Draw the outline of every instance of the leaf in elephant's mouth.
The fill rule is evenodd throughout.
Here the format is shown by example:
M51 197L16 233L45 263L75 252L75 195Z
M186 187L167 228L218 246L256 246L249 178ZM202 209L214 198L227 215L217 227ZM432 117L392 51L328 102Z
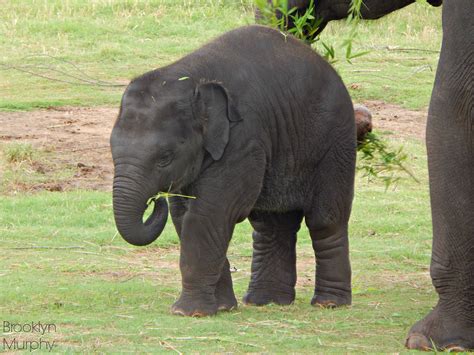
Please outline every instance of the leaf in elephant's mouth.
M158 192L157 194L148 199L147 204L148 207L151 203L160 198L179 197L187 198L191 199L195 199L198 197L179 194L178 194L167 192Z

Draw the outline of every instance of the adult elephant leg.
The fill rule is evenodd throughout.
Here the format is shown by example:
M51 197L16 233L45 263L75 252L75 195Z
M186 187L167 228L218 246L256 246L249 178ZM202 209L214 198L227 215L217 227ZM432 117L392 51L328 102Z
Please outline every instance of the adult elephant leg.
M317 186L311 205L305 213L306 223L309 229L315 254L316 262L315 292L310 304L325 307L333 307L351 304L352 299L351 292L351 270L349 257L348 224L352 204L355 167L355 144L344 147L332 148L318 167Z
M435 346L439 349L474 349L474 43L472 39L474 2L470 0L445 0L443 11L443 45L428 118L427 139L433 230L433 245L431 265L431 274L434 286L439 296L438 304L425 318L413 326L409 333L406 345L410 348L429 350Z
M242 301L247 304L262 305L273 303L285 305L290 304L295 300L296 269L296 236L301 224L303 216L302 211L294 211L285 213L252 212L249 219L254 229L253 236L253 253L251 271L251 280L246 294Z

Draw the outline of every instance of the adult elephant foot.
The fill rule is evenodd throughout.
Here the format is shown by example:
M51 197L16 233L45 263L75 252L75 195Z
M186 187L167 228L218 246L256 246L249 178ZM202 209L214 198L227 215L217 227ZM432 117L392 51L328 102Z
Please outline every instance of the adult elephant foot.
M438 305L423 319L414 325L409 332L408 337L405 344L407 348L427 351L432 350L465 351L474 349L474 325L469 325L463 324L461 320L454 314L440 311L440 306Z
M216 314L218 310L216 299L214 295L200 295L199 297L195 295L190 295L183 292L180 297L173 305L171 308L171 313L177 315L195 317L201 317L210 316Z

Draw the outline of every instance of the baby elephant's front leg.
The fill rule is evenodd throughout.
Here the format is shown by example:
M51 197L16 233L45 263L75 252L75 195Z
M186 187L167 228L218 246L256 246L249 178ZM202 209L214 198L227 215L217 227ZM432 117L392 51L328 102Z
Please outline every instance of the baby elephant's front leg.
M225 305L218 304L218 298L222 297L223 291L228 297L229 291L229 272L226 254L231 232L228 228L217 225L208 217L195 214L187 213L184 218L181 233L180 269L182 277L182 292L179 298L172 307L172 313L187 316L205 316L214 314ZM230 301L225 303L226 308L230 308L236 304L232 302L232 297L229 296Z

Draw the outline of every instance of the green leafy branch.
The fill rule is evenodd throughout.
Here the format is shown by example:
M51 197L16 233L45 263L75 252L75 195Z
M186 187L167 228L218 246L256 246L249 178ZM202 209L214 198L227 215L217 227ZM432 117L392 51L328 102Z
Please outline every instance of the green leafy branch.
M299 12L297 7L288 8L288 0L273 0L269 2L266 0L256 0L256 5L260 12L260 22L268 26L279 29L285 35L290 34L310 45L320 41L319 31L324 19L314 17L315 9L314 0L311 0L308 6L303 13ZM350 63L352 59L362 56L369 52L362 52L354 53L352 43L357 39L357 26L361 17L360 13L360 9L362 5L362 0L352 0L348 13L347 22L350 26L349 35L343 41L341 46L345 51L345 60ZM324 49L322 56L331 63L337 62L336 53L334 46L321 41L321 44Z
M396 184L401 178L397 173L402 172L410 176L414 181L419 182L419 181L409 169L404 164L407 160L408 156L403 150L403 146L401 146L395 150L391 150L387 143L379 138L375 133L368 133L363 141L358 147L358 161L357 170L363 173L363 176L368 178L370 182L375 179L378 179L383 181L387 190L391 184Z

